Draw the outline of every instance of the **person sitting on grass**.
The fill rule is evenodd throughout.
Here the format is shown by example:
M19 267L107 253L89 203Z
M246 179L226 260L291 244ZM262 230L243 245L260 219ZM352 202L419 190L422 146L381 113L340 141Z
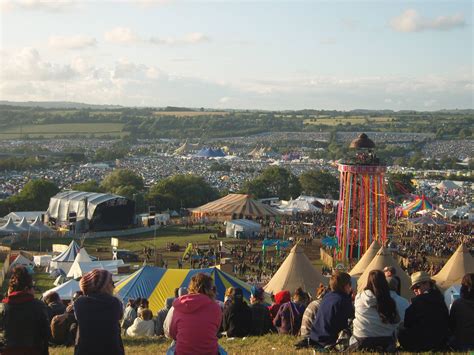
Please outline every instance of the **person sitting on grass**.
M302 322L300 330L300 335L304 338L308 338L310 334L311 328L315 318L320 305L324 296L327 292L327 288L321 283L316 291L316 296L315 300L310 303L306 308L303 315Z
M267 334L273 330L273 325L271 319L270 313L267 307L263 303L265 294L263 288L254 286L252 286L251 291L250 305L251 317L251 335L258 336Z
M155 333L155 324L153 320L153 312L149 309L145 308L140 312L138 316L134 321L132 325L127 329L126 334L131 337L152 337Z
M165 300L165 307L160 310L157 315L155 321L155 335L164 335L164 331L163 326L164 322L169 311L170 310L175 299L175 297L170 297Z
M353 324L353 334L351 341L352 350L387 351L395 351L395 333L400 320L395 301L392 297L390 291L387 281L383 272L379 270L372 270L369 274L366 287L361 292L356 295L355 302L355 318Z
M448 336L449 314L443 296L436 286L434 281L424 270L411 275L411 279L412 283L411 288L416 296L412 298L411 305L406 309L403 325L399 331L399 342L404 350L412 352L439 351L443 350L446 346Z
M0 334L3 341L3 347L0 351L1 355L14 355L18 354L39 355L44 355L48 354L48 342L51 336L50 329L50 325L46 305L42 302L34 298L33 280L27 269L23 266L15 266L12 271L10 280L8 284L7 295L0 304Z
M49 292L44 298L44 302L46 303L48 312L49 319L50 321L52 320L54 316L64 314L66 310L66 307L62 302L58 293L56 292Z
M175 341L170 347L167 352L168 355L175 354L225 354L225 351L219 347L217 335L219 330L222 318L222 313L220 307L215 301L215 294L213 280L210 276L203 273L198 273L192 277L188 289L188 294L180 297L173 302L173 306L169 311L164 324L165 335Z
M335 271L331 277L329 283L330 291L323 299L317 312L316 317L311 329L310 338L313 344L323 347L334 345L340 332L348 327L348 320L354 318L354 308L351 297L352 291L351 279L350 275L344 272Z
M244 337L249 335L251 327L252 320L251 315L251 311L247 304L243 298L243 292L241 288L235 287L230 295L231 303L228 307L224 309L223 318L223 331L225 331L228 337Z
M308 297L301 287L295 290L295 292L293 296L293 300L283 304L280 307L277 315L273 321L274 325L280 334L298 335L300 330L303 314L305 310L307 302Z
M450 310L450 328L453 334L453 338L450 345L456 350L461 351L470 351L474 350L474 273L469 273L464 276L461 283L460 298L455 300Z

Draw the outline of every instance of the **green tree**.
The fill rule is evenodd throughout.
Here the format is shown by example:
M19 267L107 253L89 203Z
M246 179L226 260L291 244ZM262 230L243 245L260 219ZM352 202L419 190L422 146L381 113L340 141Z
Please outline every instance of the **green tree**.
M312 170L303 173L299 179L303 192L310 195L315 196L319 196L335 198L338 196L339 190L339 183L338 179L334 175L327 171L321 170Z
M105 191L110 193L119 194L119 192L128 194L125 196L131 198L133 194L143 190L144 184L142 177L129 170L125 169L119 169L114 171L107 175L101 183L100 187Z
M104 189L100 186L98 182L94 180L89 180L82 183L72 185L71 189L73 190L87 192L104 192Z
M49 204L50 198L58 193L59 189L54 182L44 179L36 179L30 181L25 185L20 193L11 197L12 198L7 199L7 203L10 204L11 208L19 211L26 210L32 210L43 211L47 209Z
M175 175L160 181L150 188L147 198L150 204L154 203L157 207L158 210L173 209L196 207L218 198L218 192L209 185L202 177L193 175Z
M261 175L252 181L247 182L244 187L243 191L257 198L275 197L276 196L282 199L288 199L297 197L301 192L301 186L297 177L288 170L281 167L273 166L264 170Z

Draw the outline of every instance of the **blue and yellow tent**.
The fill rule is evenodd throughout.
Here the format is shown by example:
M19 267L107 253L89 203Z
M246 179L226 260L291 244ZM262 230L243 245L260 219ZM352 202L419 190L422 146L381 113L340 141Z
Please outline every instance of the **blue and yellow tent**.
M149 307L155 314L164 307L166 298L173 297L175 288L188 286L192 276L198 273L205 273L210 275L214 280L217 290L217 299L223 301L226 289L230 287L240 287L243 291L245 299L249 300L250 296L250 285L226 273L215 267L203 269L168 269L150 266L145 266L116 284L115 293L125 304L129 299L146 298L149 300Z

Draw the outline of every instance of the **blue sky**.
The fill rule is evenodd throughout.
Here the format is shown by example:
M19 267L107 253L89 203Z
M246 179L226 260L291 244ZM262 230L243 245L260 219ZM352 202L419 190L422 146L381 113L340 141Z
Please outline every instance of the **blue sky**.
M166 1L80 1L0 0L1 34L0 99L21 101L28 100L55 100L138 106L160 106L173 105L220 108L275 109L338 109L371 108L434 110L444 108L473 108L473 48L472 3L468 1L291 1Z

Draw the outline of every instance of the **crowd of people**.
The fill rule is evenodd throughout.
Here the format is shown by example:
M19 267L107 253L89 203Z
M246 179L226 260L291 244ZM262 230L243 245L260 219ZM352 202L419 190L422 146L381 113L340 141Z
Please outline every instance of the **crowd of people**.
M410 302L399 295L400 284L390 268L370 271L366 286L356 294L352 290L350 274L336 271L331 275L328 289L321 284L312 297L306 290L298 288L292 294L287 290L276 293L270 306L266 305L266 295L261 287L252 286L249 305L244 299L243 289L237 287L227 289L223 302L216 300L216 288L210 275L199 273L193 276L188 287L175 290L175 296L167 299L163 308L154 316L146 299L129 300L125 308L114 294L114 283L109 271L96 269L84 275L80 282L80 290L66 307L56 294L51 294L42 301L35 299L32 278L24 266L16 266L12 272L8 287L8 293L0 305L1 354L48 354L48 347L54 344L74 345L75 354L102 354L121 355L125 353L122 337L149 337L164 336L173 340L166 354L227 354L218 342L219 337L238 338L275 333L295 336L296 348L312 347L319 351L335 350L393 352L399 348L410 352L454 350L474 350L474 274L466 274L462 280L460 295L448 308L441 293L430 276L424 272L415 272L410 279L414 296Z

